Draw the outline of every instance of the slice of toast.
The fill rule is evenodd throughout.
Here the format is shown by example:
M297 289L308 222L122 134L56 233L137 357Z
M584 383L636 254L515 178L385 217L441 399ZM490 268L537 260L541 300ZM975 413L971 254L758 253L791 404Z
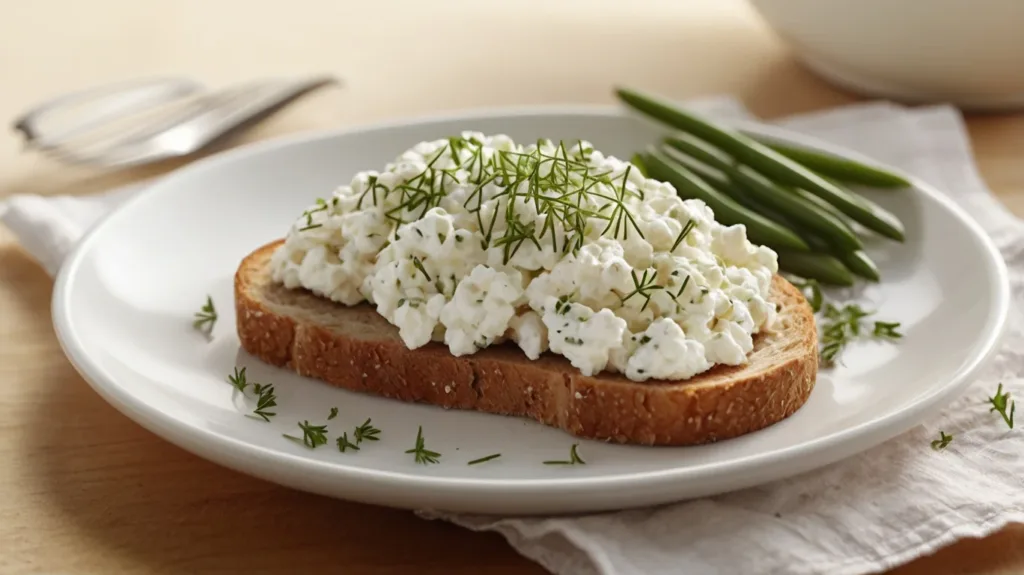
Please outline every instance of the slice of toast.
M818 363L817 336L812 311L798 289L779 276L773 279L772 298L780 309L774 332L758 334L746 365L734 367L721 365L688 380L633 382L618 374L602 373L595 377L584 376L563 357L549 353L532 362L513 344L498 345L464 357L453 357L444 345L435 343L410 351L399 338L398 331L368 304L346 307L303 290L287 289L271 280L269 261L280 240L257 249L242 261L234 279L237 330L243 349L263 361L347 389L405 401L531 418L581 437L623 443L653 445L693 445L730 438L756 431L790 416L805 403L813 387Z

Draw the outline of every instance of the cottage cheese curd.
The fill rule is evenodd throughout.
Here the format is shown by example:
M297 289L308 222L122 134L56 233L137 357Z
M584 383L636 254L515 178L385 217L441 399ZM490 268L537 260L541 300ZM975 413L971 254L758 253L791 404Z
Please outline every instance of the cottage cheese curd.
M517 144L506 136L466 132L460 136L417 144L380 171L361 172L327 199L320 199L297 219L271 261L273 279L289 288L303 288L347 306L369 301L394 326L409 349L441 341L458 357L511 339L533 360L546 351L562 355L584 374L616 371L635 381L690 378L718 364L741 365L753 346L752 336L773 322L776 307L767 300L773 274L778 271L775 252L747 241L744 226L722 226L702 201L680 199L672 185L645 178L635 166L595 150L588 142Z

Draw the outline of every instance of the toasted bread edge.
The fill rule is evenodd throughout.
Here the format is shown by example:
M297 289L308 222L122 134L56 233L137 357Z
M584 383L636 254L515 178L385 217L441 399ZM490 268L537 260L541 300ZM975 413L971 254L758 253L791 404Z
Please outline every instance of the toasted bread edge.
M403 401L530 418L580 437L627 444L658 445L695 445L736 437L770 426L792 415L805 403L814 386L818 364L817 335L812 311L798 289L778 275L773 281L773 300L778 304L781 329L775 333L757 335L749 363L738 367L719 366L687 381L633 382L614 374L585 377L561 357L548 354L532 362L511 344L487 349L470 356L454 357L439 343L412 350L405 347L394 328L368 305L348 307L315 297L304 290L288 290L271 282L267 263L281 240L264 245L244 258L235 274L234 287L237 332L243 349L260 360L342 388ZM281 303L283 291L306 294L295 304Z

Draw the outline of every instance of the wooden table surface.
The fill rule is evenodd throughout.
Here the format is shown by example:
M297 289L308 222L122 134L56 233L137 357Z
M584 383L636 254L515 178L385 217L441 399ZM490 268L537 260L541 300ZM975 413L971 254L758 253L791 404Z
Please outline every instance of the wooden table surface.
M682 97L734 92L757 114L770 117L850 103L856 98L829 87L803 71L743 2L678 0L518 0L514 2L340 2L332 0L293 0L284 12L276 2L181 0L174 2L5 0L0 21L0 117L5 121L42 98L102 82L142 76L183 74L216 86L258 76L324 71L344 76L347 87L312 96L281 113L235 143L284 133L471 106L580 102L610 103L610 86L618 81ZM406 512L343 502L296 492L220 468L158 439L105 404L76 374L59 349L48 318L51 280L0 230L0 573L348 572L353 573L543 573L541 568L518 555L497 535L475 534L447 524L421 520ZM87 194L164 172L182 163L112 174L63 166L26 153L10 132L0 135L0 193ZM991 188L1018 214L1024 214L1024 114L968 118L980 169ZM964 541L894 571L901 574L1024 573L1024 526L1014 526L986 539Z

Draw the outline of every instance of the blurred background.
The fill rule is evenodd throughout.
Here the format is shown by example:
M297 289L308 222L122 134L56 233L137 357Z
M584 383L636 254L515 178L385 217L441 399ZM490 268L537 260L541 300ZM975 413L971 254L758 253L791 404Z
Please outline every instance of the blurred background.
M19 113L51 97L108 83L148 77L184 77L213 89L264 77L331 74L345 82L343 88L317 91L232 141L230 145L282 133L469 107L558 103L612 103L610 86L620 82L682 98L727 93L736 95L756 114L766 118L839 105L863 98L850 89L928 100L961 99L969 104L1004 109L1024 96L1024 67L1012 65L1024 50L1024 3L1008 0L915 2L779 0L533 0L502 2L472 0L367 2L315 0L271 2L181 0L165 2L39 0L32 2L6 2L0 22L0 117L10 124ZM73 168L54 170L51 160L22 152L21 136L9 130L0 137L0 193L62 193L106 188L126 175ZM131 177L153 175L178 163L132 171ZM825 83L800 62L809 62L834 83ZM1001 161L996 155L986 154L985 162Z

